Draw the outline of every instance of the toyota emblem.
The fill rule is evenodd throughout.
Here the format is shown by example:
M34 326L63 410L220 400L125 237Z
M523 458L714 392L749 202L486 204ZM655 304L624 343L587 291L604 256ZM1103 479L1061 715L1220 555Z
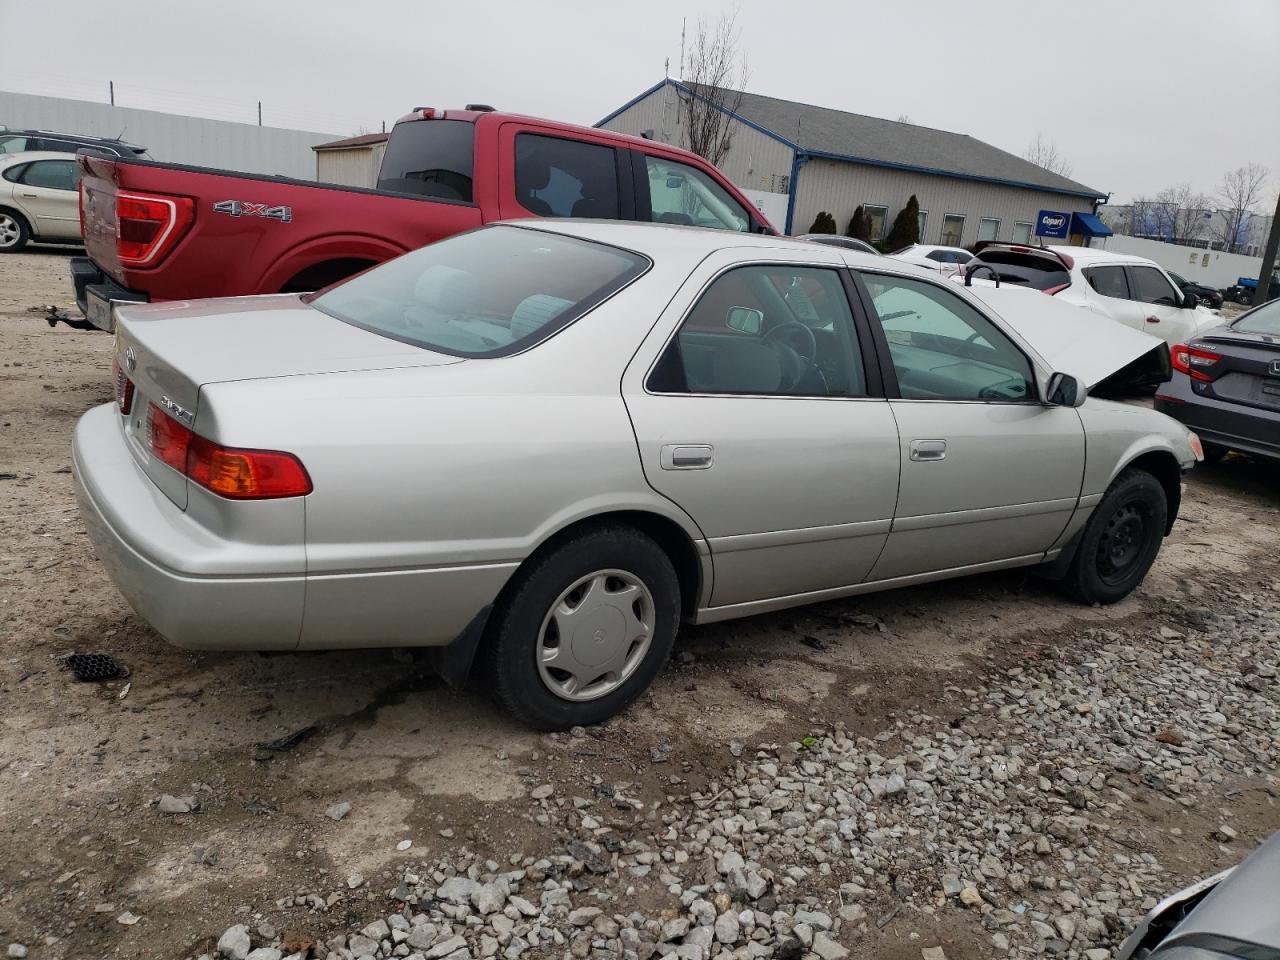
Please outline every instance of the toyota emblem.
M125 356L126 367L131 373L135 370L137 362L134 350L131 346L126 349Z

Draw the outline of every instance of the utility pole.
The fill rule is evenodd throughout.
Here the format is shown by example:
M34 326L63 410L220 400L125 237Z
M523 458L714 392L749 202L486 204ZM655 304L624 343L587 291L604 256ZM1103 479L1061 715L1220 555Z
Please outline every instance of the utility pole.
M1253 301L1254 306L1264 303L1268 298L1271 282L1271 278L1276 266L1277 256L1280 245L1280 193L1278 193L1276 207L1263 257L1257 287L1254 294Z
M114 82L109 80L109 101L110 105L114 105Z
M682 19L681 43L680 50L680 58L679 79L683 79L684 67L685 39L687 21L687 17Z
M384 119L381 123L381 131L384 135L386 131L385 128L385 121Z
M262 127L262 102L259 100L257 103L257 110L258 126Z

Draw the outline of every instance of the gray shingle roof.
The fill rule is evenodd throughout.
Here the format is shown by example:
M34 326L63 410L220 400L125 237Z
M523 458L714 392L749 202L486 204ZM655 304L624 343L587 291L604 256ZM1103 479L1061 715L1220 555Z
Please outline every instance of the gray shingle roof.
M1105 192L1053 173L1020 157L963 134L743 92L737 115L810 152L819 152L855 160L952 175L970 179L993 180L1097 198L1105 196ZM731 98L737 94L725 91L724 98Z

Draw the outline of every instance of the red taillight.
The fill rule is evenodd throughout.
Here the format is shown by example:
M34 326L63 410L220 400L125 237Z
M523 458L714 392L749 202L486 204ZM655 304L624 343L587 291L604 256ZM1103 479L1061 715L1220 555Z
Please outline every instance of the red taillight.
M1074 265L1074 261L1072 257L1066 254L1058 253L1057 255L1069 271Z
M151 448L157 458L201 486L220 496L231 499L256 500L308 495L313 488L306 470L296 457L286 452L224 447L197 435L152 404L149 408Z
M176 244L190 226L194 215L193 201L189 198L134 194L121 192L116 195L117 233L117 254L122 265L136 267L155 263Z
M1042 292L1049 295L1055 295L1063 290L1067 289L1071 284L1069 282L1044 289Z
M1171 359L1173 369L1188 375L1192 379L1204 382L1212 382L1214 378L1210 369L1221 359L1221 355L1204 349L1183 344L1178 344L1171 348Z
M130 412L134 391L134 384L120 365L118 359L113 357L112 365L113 385L113 395L122 415L126 415Z

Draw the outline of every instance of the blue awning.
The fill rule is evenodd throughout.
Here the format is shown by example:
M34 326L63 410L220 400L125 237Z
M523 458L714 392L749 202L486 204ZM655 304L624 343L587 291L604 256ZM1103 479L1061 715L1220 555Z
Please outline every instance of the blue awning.
M1096 215L1089 213L1074 212L1072 218L1070 233L1076 235L1082 235L1086 237L1108 237L1113 235L1113 231L1104 224Z

